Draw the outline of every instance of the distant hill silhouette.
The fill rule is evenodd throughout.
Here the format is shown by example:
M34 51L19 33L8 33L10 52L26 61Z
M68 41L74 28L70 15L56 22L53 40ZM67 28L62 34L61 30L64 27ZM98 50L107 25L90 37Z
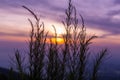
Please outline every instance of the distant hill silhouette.
M9 80L9 74L10 70L5 68L0 67L0 80ZM102 76L99 76L101 77L97 80L119 80L118 77L117 77L114 75L109 75L111 74L105 75L102 74ZM21 79L17 76L20 74L14 71L13 74L15 80L19 80Z
M0 67L0 80L10 80L9 77L10 70L5 68ZM100 78L97 80L119 80L119 78L114 76L117 76L113 74L112 76L110 72L108 75L103 75L98 77ZM18 75L20 74L14 71L13 72L14 80L20 80L19 76Z
M20 80L19 77L19 73L18 73L14 71L12 72L12 76L10 74L10 70L5 68L0 67L0 80L9 80L10 77L13 77L15 80Z
M1 68L0 66L0 80L8 80L9 70L10 69Z

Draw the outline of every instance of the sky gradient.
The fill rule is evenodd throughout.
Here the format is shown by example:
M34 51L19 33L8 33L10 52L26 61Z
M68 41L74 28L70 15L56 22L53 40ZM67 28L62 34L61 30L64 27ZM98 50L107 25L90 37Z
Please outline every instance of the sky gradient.
M47 0L0 0L0 36L4 37L7 36L15 36L26 37L27 35L26 31L28 32L30 29L29 22L28 24L27 18L31 17L31 15L24 9L20 6L24 5L35 11L38 16L40 16L41 20L44 21L47 27L51 28L51 25L55 25L56 27L60 27L61 22L64 18L64 12L67 7L67 0L51 0L53 1ZM89 33L95 34L100 37L105 38L113 39L117 40L118 38L120 41L120 28L119 30L120 24L120 4L119 6L120 2L119 0L97 0L99 1L93 0L73 0L73 5L75 5L78 13L82 14L83 18L84 16L85 23Z
M34 11L39 17L40 15L41 21L43 21L45 23L45 27L53 33L52 25L56 25L55 26L58 32L63 30L61 21L64 20L65 16L65 9L66 9L68 4L68 0L0 0L0 53L0 66L6 67L9 59L8 60L9 56L7 55L11 55L14 53L14 49L17 48L24 50L27 46L26 43L28 39L30 29L31 29L29 22L28 23L27 19L30 18L32 19L31 14L23 8L20 6L24 5L28 7ZM120 9L120 0L73 0L73 4L76 8L79 15L79 12L83 17L85 21L85 25L87 29L87 33L90 35L94 34L98 36L98 38L94 40L93 47L91 48L97 51L98 51L103 48L108 48L110 53L111 53L112 59L111 57L111 62L108 66L112 64L112 66L117 67L115 66L120 65L120 62L119 65L116 61L120 60L119 58L120 54ZM120 72L120 69L115 70Z

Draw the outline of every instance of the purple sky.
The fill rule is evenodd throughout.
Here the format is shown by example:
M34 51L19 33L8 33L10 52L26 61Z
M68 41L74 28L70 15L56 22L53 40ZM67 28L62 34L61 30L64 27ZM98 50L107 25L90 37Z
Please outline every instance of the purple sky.
M59 22L62 20L61 17L63 18L64 16L64 12L67 6L67 0L51 0L53 1L47 0L0 0L0 18L1 16L0 23L0 28L5 29L11 28L11 30L19 31L23 31L24 26L27 25L27 21L25 22L26 19L24 18L27 18L29 13L20 6L25 5L33 10L35 10L37 14L39 14L41 18L45 19L49 19L54 21ZM85 20L86 24L87 27L93 29L93 28L96 29L102 30L107 32L105 36L114 35L118 35L120 38L120 28L119 30L120 24L120 1L118 0L83 0L73 0L73 4L75 5L78 10L78 13L81 13L83 16ZM19 36L23 35L23 36L25 35L20 33L22 32L18 33L18 37ZM18 23L21 23L26 25L19 25L18 25ZM17 30L16 26L17 27L19 27L18 30ZM3 31L1 35L3 35L4 32ZM54 24L53 22L51 25ZM23 26L21 27L19 26ZM9 24L11 25L8 25ZM6 33L5 34L6 36Z
M25 37L28 36L30 30L30 26L27 20L27 18L31 18L31 15L24 9L20 6L24 5L35 11L38 16L40 16L42 21L44 21L48 29L50 30L52 26L50 25L54 25L59 28L57 29L59 30L62 24L61 23L64 17L64 12L67 7L67 4L68 0L0 0L0 52L2 52L0 55L1 57L5 56L9 53L10 55L14 50L14 48L22 48L21 43L20 41L24 41L28 39L28 38ZM115 55L118 55L120 51L118 48L120 47L120 0L73 0L73 5L75 5L77 9L77 12L81 14L84 18L86 27L87 27L88 33L90 33L95 34L99 36L99 39L96 40L99 42L104 42L105 44L98 43L96 44L98 47L99 49L99 46L111 48L111 53ZM7 59L1 58L0 63L2 59L4 61ZM112 52L116 51L115 52L115 53ZM4 44L4 48L3 46Z

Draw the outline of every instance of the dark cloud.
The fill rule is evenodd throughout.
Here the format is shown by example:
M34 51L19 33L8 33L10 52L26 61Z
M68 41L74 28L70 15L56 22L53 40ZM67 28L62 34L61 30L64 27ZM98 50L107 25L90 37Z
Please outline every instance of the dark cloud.
M27 12L26 14L27 10L25 13L25 11L22 7L22 5L29 7L30 9L36 12L40 11L39 12L40 14L44 14L40 16L42 16L42 17L46 15L49 16L47 15L51 15L51 13L56 13L54 14L58 13L56 14L64 12L65 9L60 7L61 6L52 5L55 3L52 3L48 0L12 0L14 1L8 0L1 0L0 3L0 9L2 9L3 10L11 13L12 12L14 14L23 14L21 15L25 14L26 16Z
M50 9L58 13L59 12L64 12L65 10L65 8L57 7L53 6L51 7L50 8Z
M120 34L120 23L118 22L113 22L108 18L100 18L96 19L92 18L93 19L87 19L86 22L89 27L89 25L93 27L91 28L97 28L102 30L105 31L111 32L113 34Z
M42 9L47 10L50 6L51 8L51 4L49 2L51 1L45 0L0 0L0 9L7 11L8 11L12 12L10 11L14 9L13 14L15 11L19 11L22 7L23 5L35 10L39 10L37 9L44 10Z
M111 10L113 11L109 11L107 15L110 16L112 16L120 14L120 10Z
M9 6L7 7L11 6L9 7L15 7L21 5L27 5L25 6L30 5L34 6L39 5L40 6L41 5L45 5L49 6L49 1L47 0L1 0L0 2L1 6L0 4L1 8L3 5L3 7L7 6L5 7Z
M114 4L120 4L120 0L114 0Z

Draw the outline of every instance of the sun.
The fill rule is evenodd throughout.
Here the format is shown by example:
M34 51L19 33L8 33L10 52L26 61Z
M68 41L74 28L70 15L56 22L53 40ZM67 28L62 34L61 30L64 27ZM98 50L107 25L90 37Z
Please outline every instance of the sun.
M57 42L59 44L63 44L64 42L64 38L63 40L62 36L64 32L64 29L61 27L56 27L56 29L57 37L55 38L51 38L52 43L56 44L55 43Z
M48 30L50 36L49 38L47 38L47 43L52 43L55 44L57 42L57 44L63 44L64 43L63 35L65 32L64 26L61 25L59 24L54 24L54 28L53 27L50 27L46 29ZM55 35L55 30L57 35ZM57 37L55 38L55 36ZM55 29L54 29L55 28Z
M51 41L54 45L57 41L57 44L63 44L64 43L64 39L62 38L51 38Z

